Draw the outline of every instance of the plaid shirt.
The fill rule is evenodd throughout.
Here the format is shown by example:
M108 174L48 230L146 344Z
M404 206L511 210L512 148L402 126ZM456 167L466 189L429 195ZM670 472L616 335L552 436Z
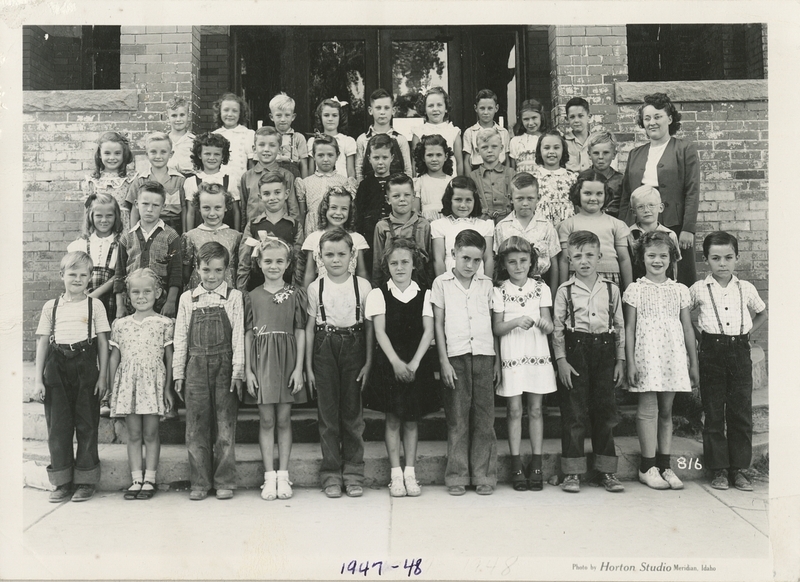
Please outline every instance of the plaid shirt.
M182 288L182 262L180 242L180 238L174 229L164 224L163 220L159 220L156 226L146 239L139 223L120 237L120 241L114 287L114 293L122 293L125 289L125 279L128 273L136 269L146 267L150 268L161 278L162 286L165 292L171 287Z
M692 304L692 309L700 309L698 321L698 327L703 331L710 334L737 335L743 335L749 333L752 328L751 310L757 314L767 308L752 283L738 279L734 274L726 287L719 285L712 275L708 275L705 279L694 283L690 289Z

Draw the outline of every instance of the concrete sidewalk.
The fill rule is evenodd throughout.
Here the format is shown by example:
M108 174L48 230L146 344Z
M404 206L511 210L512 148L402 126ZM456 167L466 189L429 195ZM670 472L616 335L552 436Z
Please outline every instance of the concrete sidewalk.
M421 497L392 499L387 488L367 489L361 499L328 499L317 489L295 488L295 497L286 501L262 501L258 490L238 490L233 500L190 502L186 492L161 492L151 501L124 501L120 493L100 492L88 503L49 504L46 491L26 488L23 495L23 531L18 563L3 565L5 577L107 578L320 579L386 578L523 580L527 579L632 580L655 576L644 568L659 568L659 580L758 580L770 578L767 482L757 482L753 493L713 490L704 482L687 482L684 491L654 491L636 482L627 482L624 494L610 494L597 487L584 485L577 496L546 484L543 492L514 492L507 484L486 498L469 491L464 497L450 497L443 486L425 486ZM355 575L346 570L351 560L356 560ZM357 571L366 562L370 567L366 575Z

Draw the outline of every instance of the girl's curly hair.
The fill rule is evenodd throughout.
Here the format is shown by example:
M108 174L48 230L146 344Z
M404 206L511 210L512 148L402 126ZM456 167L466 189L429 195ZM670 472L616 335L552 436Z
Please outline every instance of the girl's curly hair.
M326 192L320 202L318 209L318 228L323 231L328 227L327 213L329 209L331 197L348 197L350 200L350 206L347 219L341 227L347 232L353 232L355 228L356 218L355 198L351 191L344 187L330 187Z
M250 112L249 107L244 99L234 93L228 92L222 95L219 99L214 102L212 107L214 115L214 119L217 127L222 127L224 124L221 118L221 104L225 101L234 101L239 104L240 110L238 124L248 127Z
M472 217L480 217L483 212L481 198L478 192L477 186L473 179L467 176L457 176L448 183L443 194L442 201L442 216L453 216L452 205L452 200L455 188L465 189L472 192L474 202L473 209L469 216Z
M381 277L377 284L382 285L390 279L388 264L389 259L392 253L397 250L407 250L412 254L413 270L411 278L422 288L429 288L430 284L426 273L425 264L425 254L423 250L419 248L414 240L406 237L391 237L387 242L380 260Z
M387 134L375 134L367 143L364 155L362 170L362 175L366 177L374 174L374 170L370 162L370 156L373 149L389 148L392 156L389 174L390 176L395 174L404 172L404 166L402 153L396 140Z
M428 169L425 163L425 148L428 146L438 146L442 147L446 157L443 167L443 172L452 177L454 167L453 159L454 153L443 136L437 134L427 135L422 137L415 148L413 154L416 172L418 176L428 173Z
M527 111L538 113L541 120L539 132L543 134L547 132L549 128L547 116L543 105L537 99L529 99L524 101L523 101L519 109L518 117L513 129L514 135L517 136L525 134L526 130L522 123L522 113Z
M652 231L644 233L638 240L635 250L635 260L638 265L644 267L644 257L646 249L653 246L662 245L667 247L669 251L670 264L675 264L679 259L679 249L668 233L661 231Z
M201 157L203 146L217 147L222 150L222 161L221 165L227 164L230 157L230 141L219 133L207 132L196 137L193 143L191 156L191 160L195 169L199 171L204 170Z
M202 182L199 186L197 191L191 202L192 206L199 212L200 206L200 195L203 193L207 193L212 195L223 194L225 202L225 212L230 211L233 205L234 200L232 196L222 185L213 183Z
M94 158L95 164L95 171L91 176L95 178L100 178L101 174L105 168L101 156L101 148L103 143L117 143L121 145L123 152L122 161L117 174L122 177L127 177L127 166L133 162L134 158L127 138L118 132L110 131L102 134L97 142L98 146L95 152Z

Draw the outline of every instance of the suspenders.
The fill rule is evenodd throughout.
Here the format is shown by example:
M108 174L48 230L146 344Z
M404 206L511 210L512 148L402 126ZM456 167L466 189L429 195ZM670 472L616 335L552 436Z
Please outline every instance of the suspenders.
M318 300L319 308L323 323L316 328L322 328L327 331L342 330L347 330L352 328L336 328L327 324L327 317L323 302L323 293L325 276L319 279ZM353 327L359 326L361 323L361 314L360 295L358 285L357 278L354 274L352 277L354 288L356 303L355 309L356 323Z
M609 333L614 333L614 323L613 319L614 311L613 307L612 284L610 281L606 281L608 297L608 315L609 319L608 323ZM574 307L571 290L572 285L567 285L567 308L570 320L570 324L569 331L575 331L575 320Z
M724 329L718 310L712 291L712 287L710 283L707 283L707 287L713 308L720 330L720 334L725 335ZM737 283L740 301L740 331L739 335L744 335L744 305L742 288L740 283Z
M76 344L56 344L55 339L55 329L57 309L60 297L57 297L54 302L51 317L50 344L67 348L73 351L82 347L84 342L79 342ZM91 345L93 343L91 334L92 324L92 311L93 301L91 297L87 297L88 307L87 336L87 345Z
M225 190L228 191L229 181L230 175L227 174L223 176L223 183L222 185ZM196 175L195 175L198 188L198 189L202 182L202 178Z
M116 245L116 241L112 241L110 245L107 253L106 260L104 268L110 269L111 257ZM86 242L86 254L91 256L90 247L90 241L87 237Z

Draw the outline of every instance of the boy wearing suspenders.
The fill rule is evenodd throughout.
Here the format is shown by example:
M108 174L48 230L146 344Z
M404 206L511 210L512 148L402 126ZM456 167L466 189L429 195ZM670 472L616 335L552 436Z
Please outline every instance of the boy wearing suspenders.
M322 456L320 478L326 495L331 498L341 497L343 484L349 497L359 497L363 494L364 472L364 425L361 394L371 368L373 335L372 322L363 318L364 306L372 285L365 279L349 274L348 268L353 252L353 242L351 236L341 228L323 233L320 242L320 252L327 274L313 281L308 288L308 322L306 328L306 337L314 341L306 341L306 374L310 389L317 392L318 418Z
M554 303L554 325L553 346L560 381L559 390L562 426L562 471L566 475L561 488L568 492L580 492L579 474L587 472L584 442L587 420L591 419L591 435L595 469L599 474L600 483L610 492L620 492L625 489L615 476L618 464L613 437L613 427L619 422L614 390L622 384L625 366L625 335L620 292L615 283L598 276L596 271L600 255L600 242L596 234L586 231L575 231L569 236L567 250L574 275L559 287Z

